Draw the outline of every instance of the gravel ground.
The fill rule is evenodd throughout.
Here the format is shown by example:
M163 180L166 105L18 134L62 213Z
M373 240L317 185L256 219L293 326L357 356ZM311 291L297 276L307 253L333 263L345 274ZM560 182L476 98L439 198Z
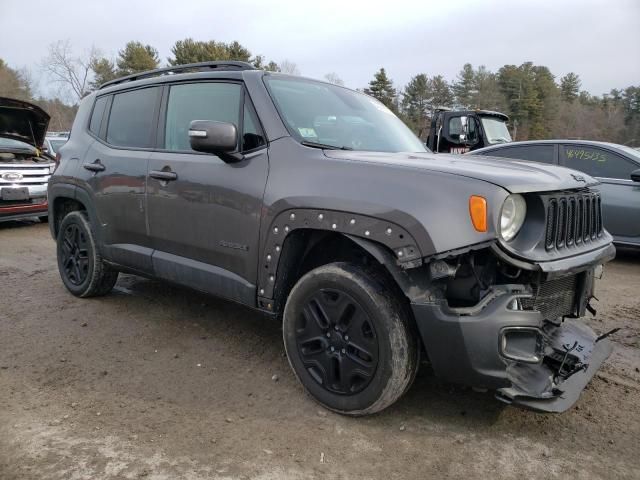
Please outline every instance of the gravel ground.
M246 308L154 281L122 275L113 293L100 299L80 300L65 291L57 273L54 244L45 225L34 222L0 223L0 479L167 479L458 478L466 476L473 478L640 478L640 254L621 252L598 285L598 316L587 322L600 333L617 326L625 328L614 337L615 351L572 409L562 415L543 415L505 406L486 394L441 383L423 367L411 391L395 405L374 417L351 419L327 412L307 397L290 372L284 353L279 325Z

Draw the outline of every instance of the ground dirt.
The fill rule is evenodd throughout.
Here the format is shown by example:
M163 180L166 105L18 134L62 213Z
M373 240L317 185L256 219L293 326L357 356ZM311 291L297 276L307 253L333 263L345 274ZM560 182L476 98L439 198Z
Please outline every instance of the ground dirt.
M56 268L55 247L46 225L35 222L0 223L0 479L258 479L371 478L397 479L428 478L554 478L589 479L640 478L640 254L623 252L606 269L604 279L598 283L598 315L587 322L598 332L624 327L614 338L615 351L572 409L561 415L543 415L503 405L490 395L444 384L423 367L412 389L398 403L376 416L350 419L321 409L297 384L285 358L279 325L249 309L158 282L122 274L114 291L104 298L84 300L71 296L62 285Z

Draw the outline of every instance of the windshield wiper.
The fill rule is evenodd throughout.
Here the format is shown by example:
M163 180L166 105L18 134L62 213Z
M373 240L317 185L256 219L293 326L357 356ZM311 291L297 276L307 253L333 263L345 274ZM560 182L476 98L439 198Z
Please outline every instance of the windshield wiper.
M337 150L354 150L350 147L344 146L338 146L320 143L308 141L301 141L301 144L309 147L316 148L324 149Z

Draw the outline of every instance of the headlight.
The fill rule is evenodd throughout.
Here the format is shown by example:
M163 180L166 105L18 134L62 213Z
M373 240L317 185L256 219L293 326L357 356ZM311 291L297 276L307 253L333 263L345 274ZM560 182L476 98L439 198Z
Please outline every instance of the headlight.
M523 224L526 216L526 203L524 199L521 195L515 194L507 197L502 206L500 224L500 234L505 241L510 241L516 236Z

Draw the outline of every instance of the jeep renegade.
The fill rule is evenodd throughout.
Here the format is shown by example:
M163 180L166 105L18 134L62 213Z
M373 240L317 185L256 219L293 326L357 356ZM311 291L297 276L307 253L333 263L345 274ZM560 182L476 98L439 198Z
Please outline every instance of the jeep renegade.
M49 184L50 231L56 240L59 271L65 287L77 297L104 295L112 289L120 271L158 278L247 305L282 320L284 343L293 372L312 397L329 409L351 415L375 413L394 403L412 385L421 356L429 361L436 375L445 380L493 391L500 400L538 410L558 412L568 409L613 349L609 339L597 335L579 320L591 307L595 278L615 253L610 234L603 228L598 182L583 174L578 181L569 169L528 162L431 153L391 111L370 96L324 82L257 70L242 62L208 62L143 72L109 82L82 100L68 142L60 149L61 161Z

